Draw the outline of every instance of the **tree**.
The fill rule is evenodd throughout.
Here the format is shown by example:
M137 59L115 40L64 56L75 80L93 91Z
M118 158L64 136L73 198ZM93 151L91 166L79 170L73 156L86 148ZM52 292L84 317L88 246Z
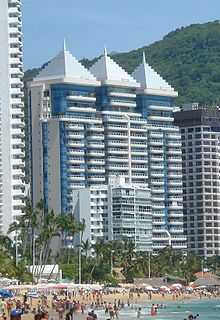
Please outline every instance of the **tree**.
M84 226L82 223L76 221L72 214L56 214L53 210L49 210L44 206L44 202L40 201L34 209L31 205L29 200L27 203L24 215L18 218L18 220L11 224L8 232L17 234L22 245L20 248L22 258L29 263L29 265L33 264L33 273L37 279L40 279L45 267L49 262L59 263L60 258L63 247L68 247L68 242L73 242L74 236L83 230ZM52 244L56 242L57 250Z

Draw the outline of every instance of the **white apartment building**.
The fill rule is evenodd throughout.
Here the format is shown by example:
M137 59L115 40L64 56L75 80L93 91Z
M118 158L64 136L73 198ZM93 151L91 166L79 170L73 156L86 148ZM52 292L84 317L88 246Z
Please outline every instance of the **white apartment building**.
M23 89L22 50L22 37L21 4L21 0L0 0L0 91L0 233L7 233L8 227L16 218L22 214L24 205L24 200L25 176L24 172L25 162L25 144L24 121Z
M152 251L152 217L150 192L146 187L142 186L134 185L125 182L125 177L118 177L111 177L108 185L95 186L88 188L76 190L73 193L73 211L78 220L83 221L84 219L86 228L83 234L83 241L89 240L91 244L96 243L99 239L104 241L119 240L119 241L126 240L132 241L138 251Z

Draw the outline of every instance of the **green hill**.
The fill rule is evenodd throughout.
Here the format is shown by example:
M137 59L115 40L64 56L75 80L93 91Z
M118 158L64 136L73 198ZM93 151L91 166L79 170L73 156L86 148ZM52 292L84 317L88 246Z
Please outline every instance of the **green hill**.
M220 103L220 22L216 21L203 24L197 24L178 29L166 35L163 39L152 44L126 53L116 53L111 55L124 69L131 73L141 60L143 50L145 50L147 62L171 84L179 93L179 97L176 104L187 102L198 102L208 104ZM37 69L29 70L25 73L25 79L29 80L37 73ZM93 60L82 59L82 63L87 67L94 63L97 58Z

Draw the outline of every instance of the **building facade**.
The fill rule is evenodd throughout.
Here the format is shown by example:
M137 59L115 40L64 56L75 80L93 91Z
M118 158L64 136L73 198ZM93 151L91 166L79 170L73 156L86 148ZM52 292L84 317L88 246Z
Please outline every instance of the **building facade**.
M220 254L220 178L219 174L220 156L220 111L218 107L202 107L197 104L193 104L184 106L181 111L175 113L175 123L181 127L183 168L183 184L184 206L184 224L188 242L188 249L201 256L206 257Z
M24 170L25 166L25 143L24 120L23 90L22 49L22 35L21 4L21 0L1 0L0 19L0 49L1 47L0 56L0 233L7 233L9 225L19 216L23 213L24 202L25 184L24 180L25 176Z
M142 85L137 91L137 102L138 110L147 121L148 171L148 184L151 191L153 224L153 245L155 250L159 250L166 245L170 245L175 249L186 249L186 239L183 233L183 206L182 183L182 165L181 136L178 127L174 125L174 103L173 101L177 94L172 87L153 70L146 62L144 54L142 64L137 67L132 76Z
M133 242L137 251L152 251L152 222L151 201L150 192L146 187L128 183L126 183L124 177L111 177L108 185L93 186L93 187L73 191L73 211L75 216L81 221L85 220L85 230L83 234L83 240L89 240L92 245L99 240L109 241L116 240L122 241L128 240Z
M63 49L38 75L32 82L29 89L30 129L30 134L32 138L31 149L32 193L33 206L41 199L44 199L45 205L59 213L73 212L74 206L73 195L76 190L87 188L79 193L90 193L91 188L110 185L112 175L123 177L124 183L146 189L149 187L152 195L153 245L155 251L171 244L175 249L185 248L185 239L183 235L182 178L180 138L178 128L173 125L173 99L176 95L175 91L152 69L144 61L131 76L108 56L106 50L101 58L88 70L81 65L66 49L65 44ZM142 79L143 69L149 80L145 88ZM112 226L112 231L114 235L110 236L108 231L108 239L117 238L117 233ZM121 212L121 217L126 213Z

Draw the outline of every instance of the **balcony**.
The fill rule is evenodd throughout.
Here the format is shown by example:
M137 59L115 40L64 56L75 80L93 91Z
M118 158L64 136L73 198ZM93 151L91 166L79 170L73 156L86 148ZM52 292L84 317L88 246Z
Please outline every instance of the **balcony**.
M86 170L90 173L95 173L104 174L105 172L105 168L99 167L101 168L89 168Z
M71 182L72 181L84 181L85 180L85 176L68 176L68 180Z
M108 140L107 143L108 146L112 146L121 147L119 146L123 147L127 147L128 144L127 141L121 142L123 141L120 141Z
M132 98L136 98L136 94L134 94L123 92L117 92L111 91L113 92L109 92L108 95L113 97L117 97Z
M84 164L85 163L84 159L68 159L68 163L71 165L72 164Z
M163 171L164 167L163 164L152 164L151 162L151 169L155 169L156 171L156 169L161 170L162 169Z
M149 145L152 146L163 146L163 142L161 141L157 141L149 140Z
M110 155L111 154L115 155L113 154L118 155L128 155L128 150L121 150L123 149L119 150L116 150L108 148L107 151Z
M86 170L84 168L70 167L68 169L69 172L74 173L82 173Z
M84 156L84 151L80 150L68 150L68 154L71 155L76 156L74 155Z
M89 132L91 131L94 132L92 131L97 132L104 132L104 128L100 126L101 127L97 126L90 126L89 128L88 126L86 130Z
M144 127L131 127L130 130L132 132L145 132L148 130Z
M88 180L88 181L92 182L96 182L105 183L105 177L103 176L92 176L87 178Z
M129 136L122 134L109 132L107 136L108 138L115 139L124 139L122 140L126 139L127 141L128 137Z
M165 121L166 122L171 122L171 124L174 120L174 119L173 117L169 117L157 116L150 115L149 117L148 115L148 120L151 121L161 121L161 123Z
M105 165L105 160L91 159L89 159L87 160L89 164L98 165Z
M151 137L149 138L161 138L162 139L163 138L163 134L162 133L150 132L149 136Z
M164 158L163 157L159 157L159 156L156 157L153 155L152 154L150 160L154 162L163 162L164 160Z
M132 165L132 172L141 172L139 171L144 172L148 171L148 168L144 167L133 167Z
M130 138L133 139L143 141L146 143L147 139L147 136L143 135L139 136L140 135L131 135Z
M107 162L111 162L122 163L128 163L128 159L126 158L122 158L116 157L118 158L114 157L108 157L107 160Z
M110 101L110 105L114 107L114 106L119 107L134 108L136 108L136 102L131 102L115 101Z
M77 148L83 148L84 147L84 143L80 142L73 142L70 140L68 140L66 144L67 146Z
M128 171L129 170L128 166L118 166L108 165L108 170L115 171Z
M84 137L84 135L83 134L75 133L69 133L67 137L71 139L83 139Z
M160 181L152 179L151 182L152 185L155 186L163 186L164 185L164 181L162 180Z
M171 186L182 186L182 181L168 181L168 185Z
M67 99L71 101L75 101L90 102L96 102L96 98L94 97L86 96L74 95L70 95L72 96L67 96Z
M161 148L162 149L150 148L150 153L152 157L155 155L160 154L158 155L163 155L163 149Z
M171 111L172 113L173 109L174 108L167 106L158 106L153 105L149 106L150 111L151 110L160 111Z
M99 143L94 143L92 144L88 144L87 146L87 150L90 151L103 151L104 149L104 145L103 143L97 144Z
M107 124L106 129L110 131L114 131L113 132L117 131L121 132L119 131L125 132L123 131L128 131L128 130L127 126L123 126L117 125Z
M66 130L70 131L74 130L79 131L83 131L84 130L84 126L75 124L69 124L66 126ZM71 134L75 135L74 131L73 134L71 131Z
M99 140L103 141L102 140L104 141L104 135L99 135L91 134L93 135L87 136L87 140L90 141L90 140L94 140L101 141Z
M134 164L136 163L139 164L137 163L146 164L148 163L147 159L133 159L131 158L132 165L134 162Z
M89 150L87 153L88 158L89 156L94 157L105 157L105 153L103 152L97 151Z

